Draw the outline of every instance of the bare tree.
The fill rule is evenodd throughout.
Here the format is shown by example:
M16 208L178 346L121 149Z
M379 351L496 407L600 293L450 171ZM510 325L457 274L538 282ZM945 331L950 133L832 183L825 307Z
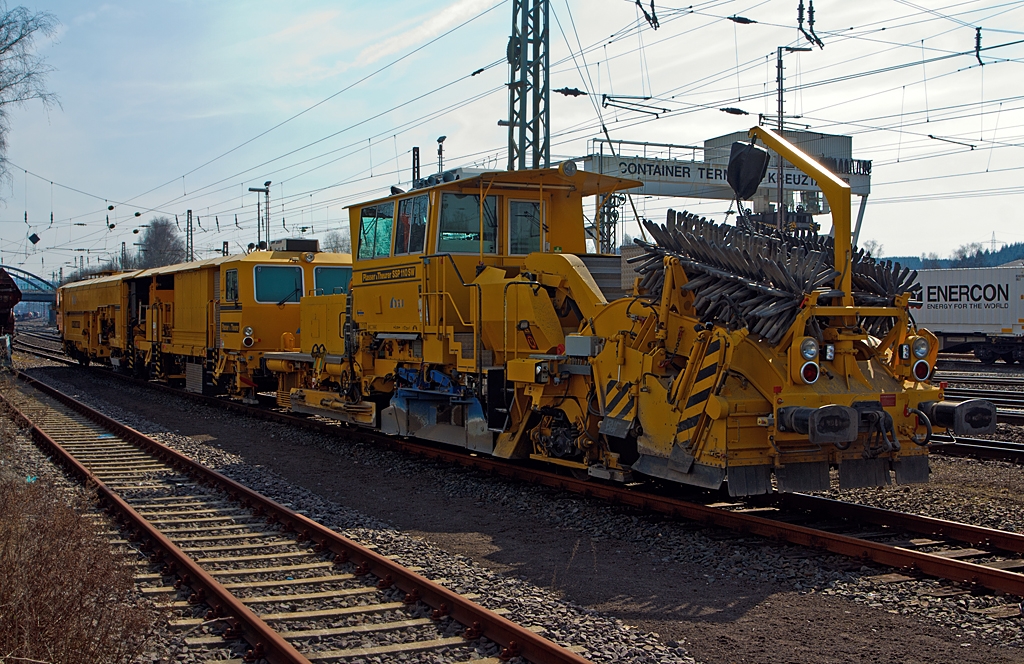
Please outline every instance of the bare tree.
M141 268L141 254L128 251L123 258L119 257L114 263L115 270L127 271L139 269Z
M60 22L51 14L46 12L33 12L21 5L10 10L5 1L0 0L0 177L8 176L6 162L7 138L10 128L9 107L19 106L33 100L39 100L47 108L59 103L58 98L47 90L45 83L46 76L53 70L42 57L35 54L36 40L41 36L52 36Z
M100 265L99 271L104 272L110 272L129 271L136 270L141 268L141 254L128 251L122 256L117 256Z
M959 267L980 267L985 265L983 246L979 243L969 243L957 247L952 253L951 257Z
M871 256L875 258L881 257L884 249L884 245L874 239L870 239L860 243L860 248L864 250Z
M85 279L91 278L107 271L115 271L104 265L99 265L95 266L84 267L70 272L65 275L64 280L60 283L69 283Z
M321 250L326 252L337 253L351 253L352 248L350 234L347 228L339 231L331 231L325 234L324 238L321 243Z
M942 267L942 261L936 252L926 253L921 255L922 267L925 268L938 268Z
M183 262L185 258L185 244L178 231L175 223L166 217L155 217L149 223L141 239L140 253L137 268L151 268Z

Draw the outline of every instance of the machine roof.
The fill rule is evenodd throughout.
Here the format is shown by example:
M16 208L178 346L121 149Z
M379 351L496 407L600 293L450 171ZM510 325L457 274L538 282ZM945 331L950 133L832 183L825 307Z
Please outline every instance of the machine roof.
M148 269L136 274L133 278L143 278L156 275L165 275L229 263L255 263L271 261L284 263L291 262L306 252L257 250L250 253L216 257L202 260ZM315 252L316 262L322 265L351 265L352 259L350 254L323 252Z
M282 262L290 262L305 252L255 251L245 255L219 256L202 260L152 268L117 273L101 277L68 283L61 287L81 287L125 280L172 274L233 262L254 263L271 261ZM347 266L352 264L352 255L347 253L316 252L316 263L320 265L338 265Z
M61 285L60 288L81 287L120 281L127 278L132 278L132 276L137 274L141 271L129 271L127 272L121 272L100 277L83 279L78 281L71 282Z
M404 193L410 194L436 190L446 191L457 190L461 191L492 187L533 188L549 187L553 190L567 188L584 197L644 186L641 181L621 178L588 171L578 170L573 176L564 175L556 168L512 171L487 171L471 177L440 183L431 187L416 189ZM395 194L355 204L348 207L358 207L364 204L395 197Z

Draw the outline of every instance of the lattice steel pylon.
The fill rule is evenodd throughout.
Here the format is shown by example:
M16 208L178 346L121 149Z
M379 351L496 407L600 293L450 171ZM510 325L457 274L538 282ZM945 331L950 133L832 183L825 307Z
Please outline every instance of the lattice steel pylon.
M618 245L618 224L620 217L620 208L626 203L627 197L621 194L612 194L605 197L604 202L599 211L600 217L598 251L603 254L612 254L617 253Z
M513 13L512 32L506 51L510 67L509 90L508 170L520 170L548 167L550 162L550 143L549 30L549 0L512 0Z
M187 210L186 237L186 262L193 262L195 253L194 246L194 240L193 219L192 210Z

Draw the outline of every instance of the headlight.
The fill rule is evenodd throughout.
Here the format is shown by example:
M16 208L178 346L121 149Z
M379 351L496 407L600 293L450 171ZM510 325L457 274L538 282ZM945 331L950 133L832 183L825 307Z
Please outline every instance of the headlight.
M812 338L805 338L800 345L800 355L806 360L812 360L816 358L818 354L818 343Z
M250 326L246 326L243 330L243 334L248 337L252 336L254 332L253 328Z
M930 350L930 346L928 340L923 337L917 337L912 343L912 351L914 356L919 359L925 358L928 354Z

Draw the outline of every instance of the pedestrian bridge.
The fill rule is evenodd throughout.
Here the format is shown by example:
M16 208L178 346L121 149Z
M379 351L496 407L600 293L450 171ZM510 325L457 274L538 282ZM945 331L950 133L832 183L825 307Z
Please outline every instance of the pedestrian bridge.
M55 305L57 287L52 283L34 274L19 268L3 265L2 267L15 281L22 293L22 302L43 302Z

